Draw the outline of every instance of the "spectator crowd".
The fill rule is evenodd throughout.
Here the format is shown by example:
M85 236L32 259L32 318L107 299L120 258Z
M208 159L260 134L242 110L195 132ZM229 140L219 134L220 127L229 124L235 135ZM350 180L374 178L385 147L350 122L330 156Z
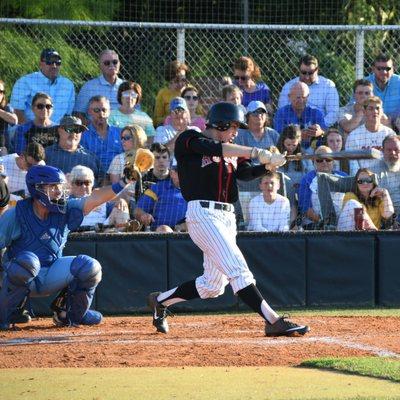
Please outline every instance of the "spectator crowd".
M249 182L239 181L239 200L236 206L239 229L257 231L321 230L365 230L396 229L400 210L400 105L400 76L396 74L392 57L382 53L375 57L370 75L354 82L352 93L340 93L348 102L340 108L338 91L334 82L320 73L318 58L307 54L298 61L298 76L283 84L281 93L272 93L266 82L261 79L262 72L253 58L243 56L235 60L227 76L221 79L219 93L214 93L214 99L235 104L245 115L248 129L240 129L234 141L238 145L262 148L292 156L303 154L309 158L291 160L276 170L267 171L264 177ZM99 53L99 75L89 80L77 91L73 82L62 75L62 55L58 50L47 48L39 56L39 70L20 77L14 84L0 80L0 184L8 200L0 202L0 213L28 194L25 182L26 173L31 166L44 163L61 169L68 177L71 197L86 197L100 187L120 181L126 160L134 160L137 149L148 148L154 154L154 166L142 174L141 182L129 185L114 201L93 210L83 221L81 228L91 230L98 224L120 226L135 218L141 229L159 232L185 231L186 202L180 190L174 150L176 138L187 129L201 132L206 129L208 104L202 100L202 88L190 79L190 66L178 61L172 61L165 66L165 85L154 94L155 110L144 110L142 100L146 88L131 78L124 79L120 76L121 60L115 51L107 49ZM382 158L335 160L331 154L344 150L353 151L375 149L381 152ZM275 109L273 99L278 101ZM6 88L10 95L7 101Z

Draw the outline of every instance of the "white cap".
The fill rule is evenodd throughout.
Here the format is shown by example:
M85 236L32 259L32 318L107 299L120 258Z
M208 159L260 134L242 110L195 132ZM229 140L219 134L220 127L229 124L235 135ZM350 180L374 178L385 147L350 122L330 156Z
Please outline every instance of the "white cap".
M248 104L247 109L247 113L251 113L259 109L263 109L266 113L267 111L266 107L264 103L260 101L252 101Z

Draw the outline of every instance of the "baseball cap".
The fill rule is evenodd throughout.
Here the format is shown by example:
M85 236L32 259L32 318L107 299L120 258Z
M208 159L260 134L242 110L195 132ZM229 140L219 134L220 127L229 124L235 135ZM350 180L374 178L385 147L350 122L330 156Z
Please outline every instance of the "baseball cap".
M260 101L252 101L248 104L247 109L247 113L251 113L254 112L259 109L263 109L266 113L267 111L266 107L264 103Z
M81 119L78 118L70 115L66 115L60 120L59 125L56 126L59 127L67 128L74 127L78 127L80 128L80 132L83 132L87 130L88 128L84 125L82 123Z
M43 49L41 53L40 58L43 61L48 61L58 59L56 60L61 60L61 57L58 52L54 49L50 48L45 48L47 49Z
M177 97L173 99L172 99L170 103L170 110L171 112L175 110L180 108L186 111L189 111L186 103L185 99L181 97Z

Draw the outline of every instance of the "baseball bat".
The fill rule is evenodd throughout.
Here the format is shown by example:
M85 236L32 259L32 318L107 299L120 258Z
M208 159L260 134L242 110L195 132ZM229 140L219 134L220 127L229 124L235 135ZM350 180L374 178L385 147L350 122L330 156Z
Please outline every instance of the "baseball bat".
M360 150L345 150L337 152L317 154L304 154L300 153L293 155L289 155L285 157L289 161L308 159L314 160L317 159L325 159L342 160L346 159L348 160L371 159L381 159L381 153L379 150L372 148L368 149Z

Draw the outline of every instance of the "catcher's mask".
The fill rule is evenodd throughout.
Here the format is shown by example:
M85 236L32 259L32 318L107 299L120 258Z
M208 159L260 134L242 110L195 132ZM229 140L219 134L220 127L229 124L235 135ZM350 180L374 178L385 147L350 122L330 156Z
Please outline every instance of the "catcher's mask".
M69 193L66 187L66 179L64 173L59 169L51 166L35 165L30 168L26 176L26 183L30 194L33 199L36 199L51 212L65 213L66 211L67 201ZM49 190L53 190L55 193L54 197L49 195Z

